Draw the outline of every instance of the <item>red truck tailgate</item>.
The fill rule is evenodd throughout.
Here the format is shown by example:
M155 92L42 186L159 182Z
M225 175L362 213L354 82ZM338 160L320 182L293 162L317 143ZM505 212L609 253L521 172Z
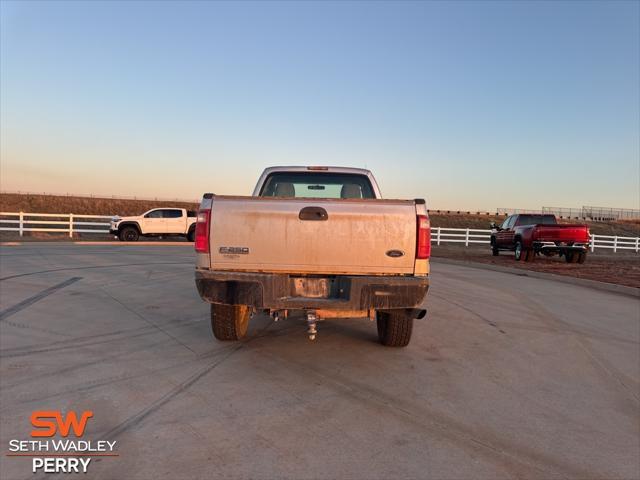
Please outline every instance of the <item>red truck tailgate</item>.
M573 225L569 224L547 225L540 225L535 225L534 235L534 239L539 241L558 242L568 242L587 243L589 240L589 233L587 225Z

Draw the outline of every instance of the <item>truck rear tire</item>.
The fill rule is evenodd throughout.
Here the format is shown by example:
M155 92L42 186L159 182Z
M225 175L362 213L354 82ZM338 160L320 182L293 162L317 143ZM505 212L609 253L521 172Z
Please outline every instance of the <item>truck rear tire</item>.
M249 307L245 305L211 304L211 321L212 331L216 339L223 341L233 341L238 340L244 337L248 329L249 319Z
M187 240L190 242L194 242L195 240L195 228L193 228L189 230L187 236Z
M531 249L529 250L525 250L523 253L524 261L527 262L532 262L535 258L535 250Z
M577 263L582 264L586 261L587 253L588 252L579 252L577 256Z
M124 241L133 242L138 241L139 237L139 232L135 227L131 226L126 226L121 229L118 236L120 241Z
M566 263L575 263L577 259L575 254L571 251L567 252L565 252L565 259Z
M376 312L377 327L379 340L384 346L399 347L404 347L409 344L411 337L414 318L403 311L395 313L383 312Z

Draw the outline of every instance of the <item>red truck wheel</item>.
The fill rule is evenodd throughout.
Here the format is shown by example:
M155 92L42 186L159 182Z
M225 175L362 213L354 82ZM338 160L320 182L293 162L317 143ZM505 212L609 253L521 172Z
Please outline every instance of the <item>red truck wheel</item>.
M499 249L497 245L497 241L495 237L493 236L491 236L490 243L493 257L494 256L498 256L499 254Z
M580 252L577 256L577 263L582 264L586 261L587 253L585 252Z
M523 249L521 241L517 241L515 245L514 255L516 261L520 261L523 257L524 252Z
M564 253L566 263L576 263L578 260L578 256L575 252L571 251Z

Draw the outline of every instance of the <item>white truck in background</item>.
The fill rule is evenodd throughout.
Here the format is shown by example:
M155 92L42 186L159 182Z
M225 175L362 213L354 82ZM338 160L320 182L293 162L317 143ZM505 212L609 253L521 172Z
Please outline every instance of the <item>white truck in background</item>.
M129 216L121 217L117 216L112 219L110 225L110 233L116 235L120 241L124 241L133 242L138 241L139 237L178 236L186 237L189 241L193 242L195 238L195 234L196 212L180 208L173 208L165 207L152 209L138 216Z
M300 312L307 318L309 339L316 339L316 321L329 318L368 318L376 321L380 343L389 346L405 346L409 343L415 318L423 318L426 313L423 304L429 285L430 225L424 200L381 200L379 188L370 171L362 169L335 167L274 167L266 169L259 179L252 196L221 196L208 193L204 195L198 213L195 235L196 264L195 279L200 296L211 305L211 323L214 336L219 340L237 340L245 336L250 318L256 312L266 312L276 320Z

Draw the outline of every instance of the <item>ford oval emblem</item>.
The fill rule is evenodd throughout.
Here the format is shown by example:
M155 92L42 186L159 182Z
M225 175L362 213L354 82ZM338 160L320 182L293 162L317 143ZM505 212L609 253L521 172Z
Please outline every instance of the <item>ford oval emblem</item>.
M390 250L386 252L386 255L393 258L396 258L404 256L404 252L400 250Z

